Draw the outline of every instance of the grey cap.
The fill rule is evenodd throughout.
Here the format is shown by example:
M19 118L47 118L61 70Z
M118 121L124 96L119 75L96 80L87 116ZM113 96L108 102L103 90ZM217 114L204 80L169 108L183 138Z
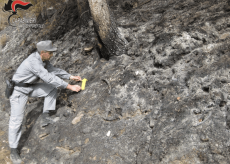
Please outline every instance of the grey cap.
M55 46L54 48L51 40L47 40L45 41L41 41L37 43L37 48L39 52L43 50L48 51L56 51L57 49Z

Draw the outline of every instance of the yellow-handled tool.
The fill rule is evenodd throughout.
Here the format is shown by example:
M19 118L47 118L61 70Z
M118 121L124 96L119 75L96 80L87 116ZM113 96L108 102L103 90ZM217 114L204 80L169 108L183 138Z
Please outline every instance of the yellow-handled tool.
M85 90L86 81L88 81L88 80L84 78L82 81L81 90Z

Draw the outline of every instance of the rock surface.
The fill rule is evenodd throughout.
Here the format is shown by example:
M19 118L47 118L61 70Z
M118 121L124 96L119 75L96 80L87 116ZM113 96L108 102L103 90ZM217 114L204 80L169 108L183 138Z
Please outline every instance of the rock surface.
M123 2L110 0L109 3L119 25L119 30L128 42L126 54L115 56L108 60L100 58L96 48L88 52L83 51L86 45L92 44L95 34L91 19L87 27L78 26L77 21L79 16L74 13L76 6L73 1L66 2L66 8L63 12L56 11L50 19L56 18L59 22L46 29L32 29L21 26L17 28L9 27L0 32L0 36L7 34L10 39L1 49L0 62L1 97L0 106L1 110L0 117L0 163L9 162L9 150L7 140L8 123L10 112L9 102L4 96L4 78L12 75L19 65L33 50L33 43L43 39L52 39L58 50L51 61L55 66L64 69L70 73L87 79L86 90L76 93L60 89L57 104L57 110L52 116L57 122L41 129L39 125L40 115L43 105L43 99L29 99L23 125L23 134L19 146L24 163L32 164L65 164L69 163L88 164L98 163L115 164L177 164L181 163L196 164L206 164L229 163L230 134L229 130L230 124L227 120L230 102L229 90L230 54L230 21L229 17L230 3L226 0L174 0L148 1L140 0ZM70 81L71 85L80 83Z

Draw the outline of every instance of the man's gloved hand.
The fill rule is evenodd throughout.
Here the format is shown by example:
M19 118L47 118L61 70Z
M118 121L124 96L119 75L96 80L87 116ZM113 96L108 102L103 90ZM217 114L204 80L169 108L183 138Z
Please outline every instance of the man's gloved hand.
M70 76L70 80L81 81L81 77L79 76Z
M67 89L77 92L79 92L81 89L82 88L78 85L72 85L68 84Z

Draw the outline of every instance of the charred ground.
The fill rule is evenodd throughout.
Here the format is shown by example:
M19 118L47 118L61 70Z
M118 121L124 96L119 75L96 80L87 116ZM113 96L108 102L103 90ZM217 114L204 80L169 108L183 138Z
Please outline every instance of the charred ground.
M90 16L87 24L81 24L81 15L77 12L78 6L74 1L65 2L62 8L55 10L53 15L49 19L40 21L47 22L47 28L42 30L38 29L27 29L23 27L14 28L9 27L0 32L1 37L6 34L11 38L1 50L0 78L3 82L5 77L12 75L18 66L33 50L33 43L43 39L52 39L58 48L57 53L51 62L56 66L88 80L85 91L75 93L60 89L56 112L52 117L56 118L56 123L43 129L39 127L39 114L42 109L42 99L30 99L26 111L24 125L24 131L20 147L22 157L25 163L89 163L142 163L146 164L167 163L206 163L210 164L223 163L229 163L229 127L226 118L230 106L229 85L230 60L229 53L230 21L229 17L230 7L229 1L217 0L202 1L192 0L180 1L176 0L152 1L111 1L109 3L116 19L120 32L128 42L127 53L112 57L108 60L101 58L96 48L97 43L93 23ZM7 155L8 151L7 134L10 107L8 101L4 97L4 83L1 87L1 100L0 143L2 147L0 152ZM94 49L90 52L84 52L84 48L90 44L94 45ZM0 156L1 162L9 161L8 156L4 158ZM77 117L76 124L72 124L72 120Z

